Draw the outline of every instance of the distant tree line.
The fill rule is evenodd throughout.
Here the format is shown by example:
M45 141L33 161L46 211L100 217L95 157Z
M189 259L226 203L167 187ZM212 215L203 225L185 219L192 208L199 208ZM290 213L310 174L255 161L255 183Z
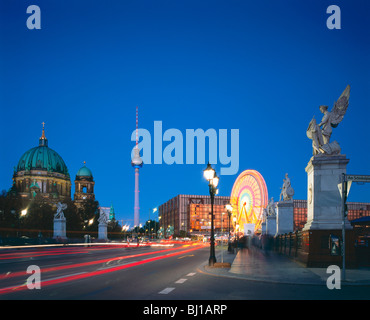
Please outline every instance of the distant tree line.
M4 238L9 237L19 237L23 236L32 237L53 237L53 221L56 210L56 206L40 196L32 200L25 199L19 196L2 191L0 194L0 237ZM77 207L72 200L63 201L68 207L63 211L66 219L66 229L68 238L80 238L87 234L94 236L98 234L99 202L92 200L87 200ZM117 220L112 219L108 225L108 238L118 238L122 229Z

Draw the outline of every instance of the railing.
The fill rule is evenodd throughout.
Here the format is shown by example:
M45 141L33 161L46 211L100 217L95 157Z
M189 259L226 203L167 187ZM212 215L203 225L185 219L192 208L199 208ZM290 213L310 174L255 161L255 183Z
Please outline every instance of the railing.
M293 257L297 257L299 251L302 247L303 240L301 232L297 231L297 232L279 235L275 237L271 236L263 236L258 239L254 241L254 244L264 250L271 250L278 253Z

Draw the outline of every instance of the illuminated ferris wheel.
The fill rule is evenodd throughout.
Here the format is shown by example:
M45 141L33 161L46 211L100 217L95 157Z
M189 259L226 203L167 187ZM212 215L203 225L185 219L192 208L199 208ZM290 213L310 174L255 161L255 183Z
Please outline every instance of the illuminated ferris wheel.
M268 194L266 184L261 174L254 170L245 170L239 175L234 184L231 195L231 204L233 208L232 213L238 231L244 232L247 223L249 227L254 227L254 232L258 232L261 230L261 226L264 208L266 208L268 201Z

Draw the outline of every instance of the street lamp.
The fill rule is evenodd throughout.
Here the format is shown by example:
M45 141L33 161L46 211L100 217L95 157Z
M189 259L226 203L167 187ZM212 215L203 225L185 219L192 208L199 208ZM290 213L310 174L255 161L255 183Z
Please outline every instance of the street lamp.
M216 261L215 251L214 232L214 218L213 207L215 194L217 194L217 188L219 180L214 169L213 169L209 163L208 163L207 167L203 172L205 179L208 180L209 184L209 191L211 199L211 228L210 247L210 251L209 266L213 266Z
M223 226L223 217L225 213L223 212L222 211L221 218L221 241L222 247L221 245L222 261L223 264L223 247L224 243L223 239L224 241Z
M231 248L230 235L231 237L230 228L230 223L232 211L233 208L231 204L228 204L225 206L228 214L228 251L231 252Z
M150 211L152 210L153 215L156 211L157 213L157 207L153 208L150 208L149 211L148 229L149 229L148 231L149 241L151 237L151 232L152 220L150 218Z
M237 223L236 222L237 220L235 216L233 219L234 225L235 223L234 230L234 239L236 242L236 231L237 233L236 229Z

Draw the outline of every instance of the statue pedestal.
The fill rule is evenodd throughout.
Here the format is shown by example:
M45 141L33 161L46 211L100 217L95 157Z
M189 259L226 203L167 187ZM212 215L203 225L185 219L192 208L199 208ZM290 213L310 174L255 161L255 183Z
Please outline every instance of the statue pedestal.
M267 216L266 219L266 235L273 236L275 236L276 232L276 216Z
M266 221L265 221L261 223L261 234L264 235L266 234Z
M66 219L64 218L60 219L54 219L54 229L53 238L64 239L66 239Z
M100 240L104 240L104 241L108 240L107 233L107 224L105 223L100 223L98 226L98 239Z
M276 226L276 236L282 234L289 233L294 231L293 212L293 200L289 200L289 201L278 202L277 205Z
M315 230L338 230L342 229L342 201L338 186L341 181L341 177L342 173L346 173L346 167L349 161L345 155L328 156L322 155L312 156L306 168L308 179L307 215L307 222L302 231ZM346 217L345 222L346 229L351 229L351 225Z
M327 268L328 266L333 265L342 266L341 247L337 254L332 254L329 244L330 236L335 236L342 241L342 230L320 230L301 231L300 236L300 246L297 251L297 259L307 267ZM346 262L346 266L349 268L356 268L357 266L355 242L356 238L355 231L347 229L345 232L346 242L345 240ZM343 246L341 242L340 246Z
M297 255L299 259L308 267L326 267L330 265L341 265L342 258L340 253L335 255L330 251L329 244L329 240L331 236L335 236L342 241L342 224L343 220L342 211L342 201L338 186L341 182L342 173L346 173L346 167L349 161L345 155L336 155L332 156L316 155L311 158L306 168L308 179L307 216L307 221L301 233L301 245ZM354 243L355 241L354 232L347 218L345 218L346 250L346 263L348 267L354 266L356 262L354 250Z

